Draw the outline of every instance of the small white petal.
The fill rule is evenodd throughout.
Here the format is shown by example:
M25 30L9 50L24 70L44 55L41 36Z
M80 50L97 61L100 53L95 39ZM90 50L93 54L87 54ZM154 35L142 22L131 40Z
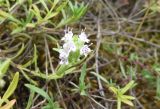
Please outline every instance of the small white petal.
M83 55L87 56L90 51L91 53L91 49L87 46L89 45L84 45L80 50L80 54Z
M69 32L65 32L65 36L60 40L64 40L65 42L70 41L72 41L73 34L72 31L67 31Z
M60 58L63 57L68 57L69 53L65 51L62 49L60 52L59 58L60 56Z
M80 40L88 43L90 41L87 37L87 36L83 30L79 36Z
M63 46L63 49L66 51L71 52L69 51L74 51L72 52L76 51L76 47L73 41L68 41L70 42L66 42Z

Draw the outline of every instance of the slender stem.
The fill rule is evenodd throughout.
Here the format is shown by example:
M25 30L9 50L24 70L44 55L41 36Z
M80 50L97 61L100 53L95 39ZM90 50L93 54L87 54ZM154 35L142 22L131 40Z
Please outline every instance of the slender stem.
M117 109L121 109L121 101L118 97L117 102Z

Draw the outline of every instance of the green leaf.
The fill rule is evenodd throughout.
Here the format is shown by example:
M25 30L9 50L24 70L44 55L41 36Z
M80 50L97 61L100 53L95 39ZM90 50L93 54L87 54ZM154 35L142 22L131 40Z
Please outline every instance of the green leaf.
M32 105L33 100L35 93L36 92L30 91L30 93L28 101L26 108L26 109L30 109L30 108Z
M126 78L127 76L125 72L126 72L123 64L121 60L119 58L119 62L122 75Z
M35 27L35 24L33 23L28 23L27 22L26 27L33 28Z
M57 48L61 48L60 47L58 43L58 40L54 37L50 35L46 34L48 40L50 40L52 44L57 44Z
M5 18L0 16L0 25L1 23L2 22L6 19Z
M160 1L156 2L158 0L151 0L150 2L146 2L145 6L144 4L145 7L150 9L151 11L156 12L160 12L160 4L158 2Z
M11 34L12 35L18 33L19 33L25 30L26 29L22 27L18 27L12 31Z
M30 90L35 92L42 96L46 99L48 100L48 101L52 106L53 107L54 107L54 104L52 100L49 96L44 90L37 87L33 85L29 84L25 84L26 87L30 89ZM53 109L54 109L55 108L53 108Z
M84 84L84 80L86 75L86 63L84 63L82 67L81 74L79 80L79 82L80 84Z
M40 11L36 5L32 4L33 9L31 9L31 10L37 18L37 19L39 22L42 18L40 12Z
M39 0L42 4L46 10L48 13L49 11L49 10L46 3L45 4L45 0Z
M160 72L160 64L155 64L154 63L153 68L156 72Z
M37 62L37 58L38 58L36 45L34 43L34 50L33 59L30 60L21 66L23 66L25 68L29 66L34 63L35 65L36 71L38 68Z
M103 77L97 73L93 72L89 72L92 74L98 77L103 81L108 84L110 83L106 80L107 79Z
M79 83L80 94L82 95L86 95L86 91L85 90L86 88L84 78L85 80L86 72L86 63L84 63L82 67L81 76L80 74Z
M0 63L0 78L2 78L7 71L10 65L11 59L8 58L8 59L3 62Z
M130 60L133 61L140 59L139 58L137 54L135 53L131 53L129 57Z
M122 102L131 106L133 106L133 104L131 100L134 100L135 98L135 97L127 95L123 95L124 93L134 86L135 86L135 84L133 80L129 82L125 87L120 89L121 88L117 88L113 86L110 86L109 89L113 92L114 92L115 95L117 99L117 109L121 109L121 102Z
M134 100L135 98L135 97L127 95L122 95L122 97L130 100Z
M14 59L18 57L24 50L25 48L23 43L20 49L16 55L11 58L12 59Z
M145 70L142 70L142 76L146 79L151 83L152 80L152 83L154 79L155 79L151 72L150 73L147 69L143 69Z
M10 14L1 10L0 11L0 16L3 16L5 18L11 19L10 20L15 22L19 24L21 24L21 22L17 19L15 18Z
M57 48L52 48L54 51L59 52L60 52L61 49Z
M73 5L71 1L69 1L69 5L71 10L72 10L73 13L74 11L75 10Z
M104 42L103 44L102 42L102 46L104 50L110 53L114 52L115 48L114 50L114 45L111 45Z
M87 9L88 5L84 6L83 2L80 6L77 5L77 1L73 6L72 2L69 2L69 7L70 9L72 14L68 17L69 18L64 17L57 26L57 28L67 24L72 23L76 21L82 17L85 13ZM65 13L66 12L62 11L62 14L65 15Z
M76 68L77 67L73 67L68 69L63 73L66 75L72 73L73 73L73 72Z
M160 77L157 77L157 79L156 84L157 82L156 87L156 99L157 97L160 101Z
M45 18L43 19L46 20L50 19L58 14L57 12L53 12L55 13L51 13L47 14Z
M109 89L110 90L115 94L119 93L118 92L118 89L112 86L110 86Z
M47 1L51 4L52 4L52 6L50 10L50 12L53 11L53 10L59 1L60 0L54 0L54 2L53 2L50 0ZM61 6L60 4L59 8ZM62 4L62 3L61 2L61 4Z
M124 103L130 105L128 106L133 106L133 103L129 100L125 98L123 98L120 100Z
M62 65L57 69L56 74L58 75L65 74L65 71L68 70L69 66L70 65Z
M68 0L64 1L63 1L60 6L56 9L56 12L59 12L67 5L68 1Z
M121 93L123 94L136 85L133 80L129 82L125 87L121 89Z
M0 79L0 89L4 87L6 83L3 79Z
M27 15L26 16L26 22L24 23L28 24L26 23L31 23L34 16L33 10L32 12L30 8L29 11Z
M63 109L61 108L60 108L59 104L56 102L54 102L54 108L52 105L48 103L47 105L42 107L42 109Z
M21 72L26 79L27 80L31 83L35 85L38 85L37 81L32 80L29 75L26 74L26 72L20 69Z
M19 80L19 72L15 72L17 73L15 74L12 81L9 86L7 90L3 96L2 99L5 100L6 100L12 95L16 88Z

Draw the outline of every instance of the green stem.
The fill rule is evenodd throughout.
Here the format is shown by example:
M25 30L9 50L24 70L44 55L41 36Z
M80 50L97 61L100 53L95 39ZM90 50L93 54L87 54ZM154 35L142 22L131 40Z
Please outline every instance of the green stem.
M117 105L117 109L121 109L121 101L118 97Z

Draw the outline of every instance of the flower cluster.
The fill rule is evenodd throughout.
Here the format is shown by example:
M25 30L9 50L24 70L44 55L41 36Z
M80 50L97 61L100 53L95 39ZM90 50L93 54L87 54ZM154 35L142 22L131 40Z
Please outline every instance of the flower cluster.
M73 35L72 30L67 29L69 30L65 31L65 36L60 40L64 41L64 43L62 47L59 51L60 54L59 57L61 59L60 64L66 64L71 63L69 62L73 60L71 58L75 59L77 59L73 61L77 61L80 57L81 56L85 56L85 58L88 54L89 53L91 52L91 48L90 50L89 45L87 45L90 41L87 37L87 36L83 30L81 31L80 35ZM69 60L70 57L71 60Z

